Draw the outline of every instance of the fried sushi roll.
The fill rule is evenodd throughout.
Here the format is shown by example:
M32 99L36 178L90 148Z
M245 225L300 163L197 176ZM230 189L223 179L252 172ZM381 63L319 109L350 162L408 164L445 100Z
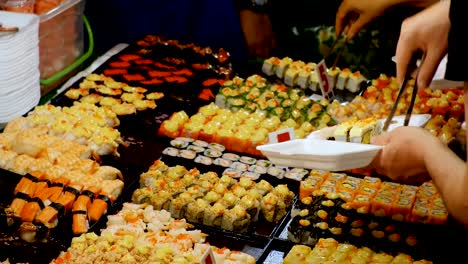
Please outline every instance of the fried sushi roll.
M225 211L222 218L221 224L221 228L225 229L226 230L239 232L243 232L247 231L249 225L251 220L251 218L246 209L239 204L237 204L231 209Z

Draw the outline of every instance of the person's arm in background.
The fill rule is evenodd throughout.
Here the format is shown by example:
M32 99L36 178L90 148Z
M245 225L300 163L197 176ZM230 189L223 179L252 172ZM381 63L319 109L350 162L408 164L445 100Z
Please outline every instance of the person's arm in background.
M260 58L266 58L270 56L273 48L275 48L276 43L268 11L268 0L234 0L239 10L239 16L242 29L249 53L249 55Z
M373 165L377 171L395 180L406 182L416 180L423 174L429 174L440 191L448 210L454 218L468 227L468 164L459 159L448 147L423 128L409 127L401 127L389 133L373 139L374 144L384 145L383 150L374 161ZM449 11L450 1L445 1L434 5L406 21L402 26L401 36L398 44L397 61L397 68L407 67L413 53L419 50L425 51L427 55L432 57L431 61L425 60L421 66L421 75L424 67L430 81L440 60L447 51L446 47L450 28ZM468 118L468 88L465 82L465 119ZM398 77L402 79L403 72L400 68ZM434 54L429 55L430 51Z
M346 34L349 39L351 39L364 27L379 16L383 15L386 10L397 5L404 5L425 8L440 0L374 0L370 1L356 0L343 0L337 12L335 24L337 34L345 30L346 25L350 24L350 26L347 30Z

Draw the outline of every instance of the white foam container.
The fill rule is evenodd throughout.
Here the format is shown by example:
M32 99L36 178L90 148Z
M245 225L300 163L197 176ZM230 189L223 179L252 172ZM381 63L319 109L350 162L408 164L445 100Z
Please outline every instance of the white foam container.
M382 146L333 141L314 139L299 139L280 143L258 146L257 149L273 163L280 166L299 167L310 169L317 169L331 171L342 171L352 169L365 167L369 165L382 148Z

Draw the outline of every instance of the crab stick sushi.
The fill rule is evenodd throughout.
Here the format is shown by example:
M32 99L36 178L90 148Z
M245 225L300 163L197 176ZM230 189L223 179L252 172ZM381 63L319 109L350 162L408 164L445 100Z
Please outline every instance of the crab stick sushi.
M72 219L73 223L72 224L72 230L74 234L79 234L86 233L89 229L89 223L87 214L88 210L91 205L91 199L89 196L85 195L80 195L74 203L73 205L72 212Z

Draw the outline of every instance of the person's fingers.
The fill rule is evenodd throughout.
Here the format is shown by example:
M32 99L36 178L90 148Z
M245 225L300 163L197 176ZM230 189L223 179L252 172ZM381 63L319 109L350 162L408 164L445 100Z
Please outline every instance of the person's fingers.
M384 133L376 137L372 137L371 140L371 144L378 145L385 145L389 143L391 138L391 137L390 133Z
M436 50L430 49L429 48L422 63L420 67L419 72L417 77L418 87L419 88L423 89L429 87L430 84L437 69L440 62L445 55L445 54L444 50L441 51L438 47Z
M335 22L336 36L339 37L339 34L342 33L344 27L347 23L348 14L352 11L350 6L348 5L347 1L343 1L341 5L339 7L335 18Z
M416 49L412 44L413 42L409 36L410 34L405 31L405 27L406 23L404 21L397 46L396 53L397 75L397 79L399 83L402 83L404 79L413 55Z
M368 15L360 14L358 18L354 21L352 23L346 35L348 38L350 40L355 37L362 28L372 21L373 17Z

